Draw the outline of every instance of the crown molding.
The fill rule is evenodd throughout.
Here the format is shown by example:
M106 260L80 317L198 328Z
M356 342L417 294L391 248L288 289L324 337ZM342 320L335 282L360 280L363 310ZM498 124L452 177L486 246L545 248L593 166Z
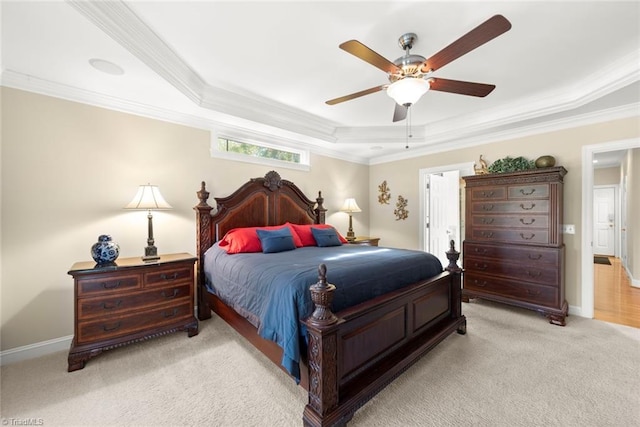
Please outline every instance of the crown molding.
M618 107L562 118L518 127L511 129L488 132L481 135L458 139L443 140L421 147L389 155L370 158L369 165L373 165L408 159L431 154L449 151L492 143L520 138L567 129L633 117L640 117L640 103L634 103Z
M286 105L253 94L227 90L209 85L160 38L123 1L91 2L76 0L68 0L68 3L200 107L205 109L237 118L262 127L277 129L332 144L348 143L392 144L406 141L406 129L397 126L349 128L337 127L335 123ZM636 51L598 71L582 81L574 83L569 89L560 91L551 89L534 97L494 109L440 121L426 126L412 129L413 136L410 141L414 143L439 143L454 140L467 139L474 135L502 126L512 126L517 123L575 109L621 88L640 79L640 52Z

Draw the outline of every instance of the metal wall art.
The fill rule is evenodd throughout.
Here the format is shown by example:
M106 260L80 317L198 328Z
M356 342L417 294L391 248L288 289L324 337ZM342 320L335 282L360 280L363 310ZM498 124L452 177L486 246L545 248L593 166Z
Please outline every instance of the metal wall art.
M387 185L387 181L385 179L378 187L379 194L378 199L379 203L382 204L389 204L389 201L391 197L390 192L390 190Z
M408 203L408 200L403 197L404 196L399 195L396 204L396 208L394 211L395 217L396 215L396 220L404 220L408 218L408 213L409 213L406 207Z

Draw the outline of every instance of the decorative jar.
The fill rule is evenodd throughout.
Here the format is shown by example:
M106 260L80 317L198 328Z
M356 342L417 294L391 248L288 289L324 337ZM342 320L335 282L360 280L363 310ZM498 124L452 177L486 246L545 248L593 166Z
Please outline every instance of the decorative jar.
M91 246L91 254L94 260L99 264L103 264L110 263L116 260L119 255L119 245L115 242L113 242L110 235L100 235L97 242Z
M535 160L535 164L537 168L543 168L552 167L555 165L555 161L556 161L554 157L549 155L544 155Z

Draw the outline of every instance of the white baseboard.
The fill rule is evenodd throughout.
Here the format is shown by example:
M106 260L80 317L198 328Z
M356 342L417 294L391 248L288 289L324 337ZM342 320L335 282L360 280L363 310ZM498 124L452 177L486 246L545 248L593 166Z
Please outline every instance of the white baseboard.
M568 314L570 315L574 315L580 317L585 317L582 313L582 308L578 306L574 306L570 305L569 307Z
M17 362L34 358L69 349L74 335L71 335L28 345L19 347L3 351L0 352L0 365L6 365Z
M640 280L636 279L632 276L631 272L628 268L628 266L625 266L625 270L630 280L631 286L635 287L640 288Z

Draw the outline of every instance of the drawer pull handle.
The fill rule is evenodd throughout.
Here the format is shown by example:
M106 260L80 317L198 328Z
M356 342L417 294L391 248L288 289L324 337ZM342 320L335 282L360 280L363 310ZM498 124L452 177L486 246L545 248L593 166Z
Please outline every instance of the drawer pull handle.
M489 251L488 250L484 248L476 248L478 247L474 248L474 250L476 253L480 253L485 254Z
M101 305L103 309L108 310L114 309L119 307L121 305L122 301L123 300L118 300L115 304L111 305L109 305L105 302L101 302L103 303Z
M495 205L491 204L489 205L484 205L483 204L482 209L486 211L490 211L493 210L494 206Z
M528 275L529 276L533 278L536 278L541 276L542 272L541 271L533 272L528 270L526 271Z
M527 196L531 195L535 192L535 188L532 188L530 192L526 192L524 189L520 189L520 193L523 195Z
M481 234L484 237L490 238L492 237L494 233L492 232L488 232L482 231Z
M178 295L179 291L178 289L174 289L172 294L168 295L165 291L162 291L161 295L165 298L169 299L174 298Z
M480 270L486 270L488 267L488 265L486 264L479 265L478 263L475 263L475 267Z
M102 285L104 289L113 289L117 288L121 285L121 281L118 281L113 284L111 284L108 282L103 282Z
M494 191L488 191L490 192L482 191L481 193L483 197L488 198L493 196L494 195Z
M535 203L531 203L531 206L529 207L525 207L524 204L520 204L520 207L525 210L530 210L534 208L535 207Z
M482 218L482 223L485 224L492 224L494 222L494 218Z
M535 222L535 218L532 218L530 222L526 222L525 220L521 218L520 221L523 225L531 225Z
M179 309L175 308L171 311L173 312L169 312L163 311L162 314L164 318L167 318L176 316L178 314L178 310Z
M536 254L535 256L531 254L528 255L529 259L534 260L538 260L542 258L542 254Z
M535 235L534 233L530 233L532 234L528 237L524 237L526 236L522 233L520 233L521 238L525 240L531 240Z
M174 274L168 275L164 273L160 275L160 278L163 280L174 280L178 278L178 273L176 272L172 273Z
M103 325L102 329L103 329L104 332L109 332L114 331L120 328L121 324L121 321L114 325L116 326L108 327L107 325Z
M481 281L475 280L474 279L474 284L480 287L484 287L488 284L487 283L486 281L479 282Z
M533 291L529 289L527 289L527 294L530 296L536 296L540 295L541 292L539 291Z

